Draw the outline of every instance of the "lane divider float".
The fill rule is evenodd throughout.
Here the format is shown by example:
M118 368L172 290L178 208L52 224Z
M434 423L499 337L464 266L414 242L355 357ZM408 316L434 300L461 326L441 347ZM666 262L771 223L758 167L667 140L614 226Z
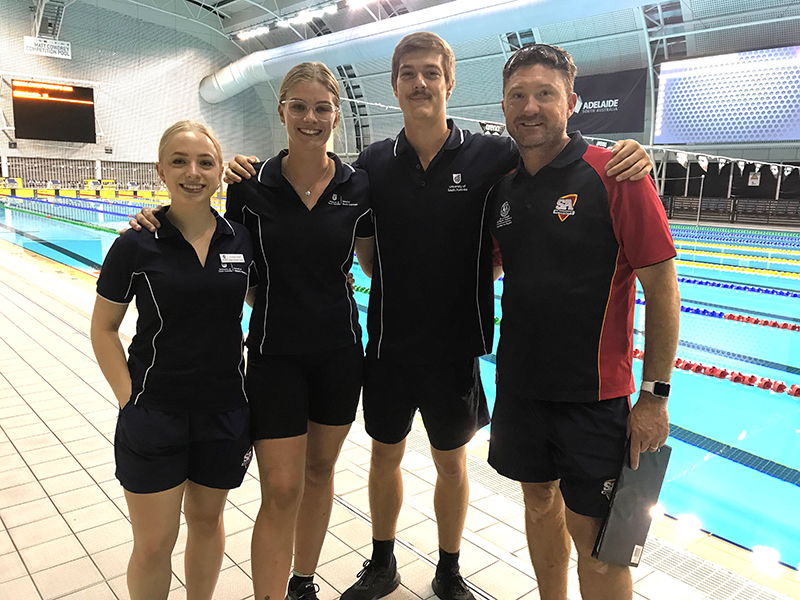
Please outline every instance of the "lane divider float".
M724 312L697 308L681 305L680 311L685 313L736 321L751 324L761 325L784 330L800 331L800 324L784 322L780 322L776 320L762 319L755 317L732 313L722 313ZM636 302L637 305L645 305L645 301L637 297Z
M682 277L678 277L679 283L684 283L703 286L740 291L744 291L784 297L800 298L800 293L786 290L779 290L755 286L751 286L718 282L701 279Z
M732 382L778 393L786 393L792 397L800 397L800 385L794 384L788 387L785 382L757 376L714 366L708 366L701 363L687 360L680 358L676 358L675 367L677 369L720 379L726 379ZM645 353L640 349L633 349L633 357L637 359L643 359Z

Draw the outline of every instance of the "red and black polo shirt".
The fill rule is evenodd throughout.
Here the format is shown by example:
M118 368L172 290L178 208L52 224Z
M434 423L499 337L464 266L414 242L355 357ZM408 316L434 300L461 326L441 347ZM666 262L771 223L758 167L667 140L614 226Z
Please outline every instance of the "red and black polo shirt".
M497 355L499 383L529 399L583 402L630 395L634 390L632 371L633 323L635 300L635 270L673 258L676 254L665 214L652 179L618 182L604 174L611 152L589 144L576 131L565 149L548 165L531 177L521 159L515 172L502 179L490 192L488 223L499 244L505 276L502 309L501 335Z

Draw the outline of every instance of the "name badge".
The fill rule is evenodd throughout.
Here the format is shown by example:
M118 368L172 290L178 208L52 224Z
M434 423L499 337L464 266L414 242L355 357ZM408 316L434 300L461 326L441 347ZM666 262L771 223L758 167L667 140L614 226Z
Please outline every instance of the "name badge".
M220 263L244 263L245 261L243 254L220 254Z

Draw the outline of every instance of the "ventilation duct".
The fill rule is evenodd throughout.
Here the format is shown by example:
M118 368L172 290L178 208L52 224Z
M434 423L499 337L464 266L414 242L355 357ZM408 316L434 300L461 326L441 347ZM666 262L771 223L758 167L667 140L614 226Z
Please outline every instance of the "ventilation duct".
M353 63L381 56L390 56L396 44L404 36L415 31L433 31L452 44L517 30L524 26L539 27L564 22L566 15L583 18L639 6L642 0L570 0L567 11L564 0L514 0L510 1L474 0L457 0L396 17L279 47L253 53L204 78L200 84L200 95L209 103L219 103L261 82L282 78L289 69L301 62L320 61L331 67L336 65Z

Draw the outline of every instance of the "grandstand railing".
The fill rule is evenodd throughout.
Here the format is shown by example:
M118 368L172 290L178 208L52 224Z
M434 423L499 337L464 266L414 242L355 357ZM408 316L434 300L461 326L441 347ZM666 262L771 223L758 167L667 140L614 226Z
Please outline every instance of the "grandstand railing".
M697 197L665 196L661 198L668 218L675 219L762 225L787 226L800 226L800 200L775 200L744 198L702 198L702 202Z

